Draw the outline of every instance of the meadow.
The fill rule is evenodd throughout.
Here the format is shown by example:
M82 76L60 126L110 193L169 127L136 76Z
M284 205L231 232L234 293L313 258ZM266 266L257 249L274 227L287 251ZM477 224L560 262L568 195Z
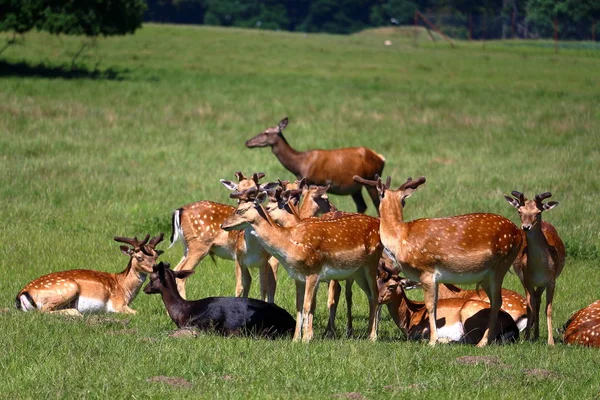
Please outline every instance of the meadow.
M0 398L332 398L336 399L393 398L600 398L599 349L546 344L545 316L541 321L541 340L479 349L462 345L439 345L433 348L422 342L408 342L384 310L377 343L366 341L367 305L364 294L355 288L355 338L321 339L326 323L325 284L321 286L315 321L316 340L309 344L241 338L223 338L203 333L196 338L172 338L167 335L175 329L159 297L140 293L131 306L139 312L133 316L99 314L79 318L18 312L14 307L15 294L30 280L52 271L85 268L114 272L124 270L127 260L112 237L166 233L161 259L175 265L183 255L180 243L167 250L172 210L185 204L204 199L233 204L218 179L234 179L234 172L266 172L266 180L293 178L267 149L246 149L243 142L288 115L287 139L295 149L367 146L386 156L385 173L396 187L408 177L427 176L427 183L407 201L405 218L439 217L479 211L498 213L518 222L517 213L502 197L516 189L529 196L549 190L560 205L543 216L557 228L567 247L566 267L558 281L554 307L554 327L559 328L574 311L600 298L600 218L595 205L600 188L597 172L600 165L600 51L543 48L516 43L458 43L456 48L399 30L377 30L342 36L147 24L133 36L100 39L71 70L66 69L83 39L34 33L3 53L0 60L0 339ZM188 298L234 294L234 263L206 258L188 281ZM290 312L294 311L294 283L281 268L276 302ZM524 293L516 276L508 273L503 286ZM353 211L352 199L330 196L340 209ZM338 332L343 336L345 305L343 300L338 313ZM250 295L258 297L257 274Z

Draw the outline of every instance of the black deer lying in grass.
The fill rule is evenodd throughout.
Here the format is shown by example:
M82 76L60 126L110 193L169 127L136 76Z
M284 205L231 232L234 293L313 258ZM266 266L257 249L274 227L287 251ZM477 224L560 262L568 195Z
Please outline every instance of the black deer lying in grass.
M295 327L296 321L287 311L276 305L255 299L230 297L209 297L201 300L189 301L183 299L177 290L176 278L185 279L194 272L190 270L176 271L170 270L170 264L162 262L154 266L149 282L144 289L145 294L153 294L160 293L169 315L179 328L190 327L225 335L253 335L269 337L274 337L291 334Z

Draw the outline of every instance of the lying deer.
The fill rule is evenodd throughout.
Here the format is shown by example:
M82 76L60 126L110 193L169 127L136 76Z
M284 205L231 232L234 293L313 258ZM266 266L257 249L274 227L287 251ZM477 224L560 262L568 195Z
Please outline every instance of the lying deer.
M487 213L476 213L444 218L422 219L407 222L403 221L403 209L407 198L411 196L416 189L425 182L425 176L414 180L410 178L396 190L390 190L391 177L384 185L380 178L371 182L355 175L354 180L377 190L381 199L380 208L380 236L387 255L401 268L408 278L419 281L423 284L425 304L429 314L434 316L430 321L430 344L434 345L438 339L436 321L437 287L439 283L449 283L458 284L479 283L490 299L491 308L488 327L477 346L485 346L494 335L498 313L502 303L501 290L504 277L517 255L523 240L521 233L513 223L503 216Z
M526 240L526 244L515 261L513 268L520 279L525 289L528 307L528 323L526 329L526 339L530 339L530 332L533 324L534 329L533 340L539 339L539 316L542 294L546 289L546 312L548 332L548 345L554 345L552 322L552 307L556 281L565 264L565 247L556 230L552 225L542 220L542 212L551 210L559 203L555 201L550 201L544 204L543 201L552 195L548 192L536 195L534 200L527 200L522 193L513 190L512 197L505 195L507 202L518 210Z
M527 310L526 299L518 293L507 289L502 288L501 294L502 298L502 305L501 309L511 315L521 333L526 328L527 322ZM456 298L485 301L489 303L489 297L481 290L465 290L454 285L441 283L438 287L438 300ZM421 286L421 284L414 281L404 280L404 290L410 290Z
M303 152L297 151L290 146L282 133L288 124L288 118L284 118L277 126L268 128L258 135L246 141L245 145L250 148L271 146L272 151L284 167L299 179L306 178L308 183L323 186L330 186L329 192L338 195L351 195L359 213L365 213L367 206L361 194L362 186L352 181L353 174L369 179L374 179L375 175L381 175L386 159L381 155L368 148L362 147L327 150L311 150ZM367 188L368 193L377 209L379 205L379 201L376 190Z
M577 344L585 346L600 348L600 300L597 300L588 306L574 313L564 325L564 331L563 342L566 344Z
M287 311L274 304L255 299L232 297L211 297L199 300L189 301L183 299L177 289L176 278L184 279L194 273L190 270L178 271L171 270L169 263L161 263L154 266L150 279L143 291L147 294L160 294L170 317L179 328L192 327L205 331L211 331L226 336L238 334L274 337L291 334L295 326L295 320Z
M184 206L174 211L172 218L173 232L171 238L170 248L179 240L183 241L184 254L179 263L175 266L174 270L193 270L206 255L215 256L228 260L235 261L236 284L235 295L247 297L250 289L252 279L249 270L240 266L236 258L237 245L245 239L240 238L240 232L225 232L220 227L222 222L235 211L235 207L210 201L199 201ZM273 273L269 274L262 270L261 296L263 300L268 298L273 301L276 283L272 277ZM256 185L254 177L245 177L242 172L236 172L235 176L238 177L237 190L244 190ZM184 299L186 296L185 281L177 281L179 291ZM258 179L264 177L264 173L258 173Z
M331 220L312 219L304 220L293 227L287 228L281 227L272 220L262 205L267 196L266 192L253 188L242 192L232 193L231 196L241 200L235 213L222 224L224 230L241 230L251 226L265 249L277 259L296 282L296 299L297 319L294 340L310 341L314 335L312 327L317 285L322 280L344 280L352 276L366 293L370 303L369 324L369 338L374 341L377 336L377 315L378 311L376 285L377 264L382 251L378 230L379 221L375 218L361 214L354 214Z
M28 283L18 294L15 302L16 308L26 311L37 309L46 312L52 312L79 316L83 313L101 311L133 314L137 312L128 306L133 301L144 281L147 274L152 272L152 268L162 251L154 248L163 240L163 232L150 240L149 234L141 241L136 238L114 237L115 241L125 243L131 246L120 246L121 251L130 257L129 263L124 271L116 274L99 271L81 269L56 272L38 278Z
M405 279L401 279L396 271L388 268L381 262L378 272L379 304L386 304L394 322L406 335L409 340L427 339L430 335L430 318L424 303L410 300L406 295L404 289L406 284L411 284ZM438 330L438 338L445 341L472 344L478 343L482 338L490 316L490 304L484 301L461 298L438 299L437 307L436 326ZM518 340L519 330L511 316L500 309L496 323L496 335L492 337L493 340L502 342Z

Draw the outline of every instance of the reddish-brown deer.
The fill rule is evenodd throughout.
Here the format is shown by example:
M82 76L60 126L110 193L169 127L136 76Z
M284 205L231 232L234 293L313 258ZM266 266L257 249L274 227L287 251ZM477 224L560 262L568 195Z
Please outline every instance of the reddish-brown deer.
M525 330L527 323L527 305L525 297L518 293L507 289L502 288L501 294L502 298L502 305L501 309L506 312L512 317L520 331ZM465 290L455 285L442 283L438 287L438 300L453 298L458 298L484 301L489 303L489 299L483 290ZM421 287L421 283L405 279L404 284L404 289L408 290Z
M245 143L248 148L271 146L272 151L284 167L292 173L299 179L306 178L308 183L324 186L330 185L329 193L340 195L351 195L359 213L364 213L367 207L361 193L362 186L353 181L352 176L357 175L367 179L374 179L375 175L381 175L386 159L381 155L368 148L363 147L322 150L318 149L301 152L292 148L284 137L282 132L288 124L288 118L284 118L278 125L268 128L258 135L250 139ZM366 188L377 210L379 203L379 199L375 189Z
M120 246L121 251L130 257L129 263L124 271L116 274L93 270L78 269L51 273L36 279L27 284L17 295L15 303L17 308L26 311L37 309L46 312L53 312L71 315L80 315L84 313L101 311L133 314L137 312L129 307L146 278L147 274L152 273L152 268L162 251L154 248L163 240L163 233L151 239L149 234L142 241L136 238L114 237L115 241L125 243L131 246Z
M600 348L600 300L597 300L588 306L574 313L564 325L564 331L563 342L567 344L575 344L592 347Z
M313 318L316 290L320 280L343 280L353 276L359 285L366 293L370 303L369 324L369 338L374 341L377 336L378 313L376 280L377 266L382 250L378 231L379 219L361 214L355 214L329 220L315 219L303 220L294 227L286 228L277 225L261 205L268 195L264 192L253 188L244 192L231 194L240 201L236 212L223 223L222 228L226 230L240 230L251 226L265 249L280 261L289 274L296 282L296 305L298 317L294 336L294 340L310 341L313 336Z
M565 247L554 226L542 220L542 212L550 210L558 205L557 201L542 202L552 195L548 192L534 196L534 200L527 200L521 192L513 191L513 197L505 195L507 202L518 210L526 238L526 242L514 263L513 268L520 279L525 289L528 307L528 323L526 329L526 339L530 339L531 327L534 327L533 340L539 339L539 317L542 293L546 290L546 312L548 332L548 345L554 345L552 322L552 310L556 281L564 266L565 260Z
M379 304L386 304L392 318L398 327L406 334L408 339L425 339L430 336L430 318L424 303L410 300L406 295L404 290L406 286L413 284L406 279L401 279L398 275L397 270L390 269L382 262L378 270ZM490 304L484 301L465 298L447 298L438 300L436 324L440 340L472 344L478 343L481 339L486 328L490 312ZM519 329L510 315L500 309L496 325L496 334L493 339L501 342L518 340L519 335Z
M183 257L175 267L173 271L193 270L206 255L215 256L228 260L236 261L235 254L240 232L225 232L220 227L222 222L236 210L234 206L208 201L198 201L176 209L172 217L173 232L171 238L170 248L179 240L183 242L184 252ZM236 262L236 282L235 295L247 297L247 293L250 287L251 277L247 270L243 271ZM254 180L245 176L239 171L235 175L238 179L237 190L243 190L255 186ZM177 279L178 289L183 298L186 298L185 280ZM265 174L258 174L261 179Z
M494 335L497 316L502 303L501 290L504 277L517 255L523 240L521 233L517 227L508 219L499 215L487 213L476 213L444 218L421 219L405 222L403 218L403 210L406 200L421 185L425 182L425 176L414 180L410 178L396 190L390 190L391 177L384 185L380 178L371 182L355 175L356 181L377 189L381 200L380 207L380 236L387 255L399 266L408 278L419 281L423 284L425 302L429 315L435 316L430 321L430 344L434 345L438 340L436 321L437 287L439 283L451 283L458 284L479 283L490 299L491 309L488 327L477 346L485 346Z

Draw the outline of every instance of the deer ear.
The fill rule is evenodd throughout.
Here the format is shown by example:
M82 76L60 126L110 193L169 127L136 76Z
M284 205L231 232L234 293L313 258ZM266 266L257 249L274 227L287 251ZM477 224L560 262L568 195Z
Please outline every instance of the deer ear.
M194 271L192 270L182 270L178 271L173 271L174 276L179 279L185 279L194 273Z
M543 210L546 211L550 210L557 206L560 203L556 201L549 201L543 205Z
M255 204L258 205L262 204L268 197L268 195L266 192L262 191L256 196L255 200Z
M519 201L516 199L510 196L506 195L504 195L504 197L509 204L515 208L517 208L517 210L520 206Z
M407 188L402 191L401 200L402 207L406 206L405 205L405 200L411 196L413 196L412 195L416 189L417 188Z
M129 256L132 256L133 254L133 249L130 248L130 247L123 245L121 246L120 247L121 251L125 254Z
M288 117L286 117L280 121L278 125L279 130L280 132L284 130L287 127L288 123Z
M238 185L235 183L231 181L223 179L220 179L220 182L228 189L232 191L237 191Z
M278 186L279 188L279 182L267 182L269 183L262 184L260 187L261 190L265 190L266 191L276 189Z

